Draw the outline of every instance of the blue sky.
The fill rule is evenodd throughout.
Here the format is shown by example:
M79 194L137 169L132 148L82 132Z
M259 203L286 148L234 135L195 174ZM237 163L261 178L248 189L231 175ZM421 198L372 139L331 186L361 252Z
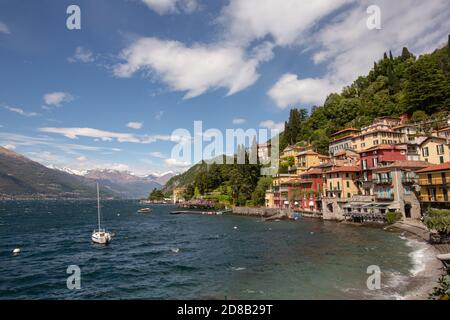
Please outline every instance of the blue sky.
M170 159L174 142L169 138L173 130L184 127L192 132L194 120L203 120L203 128L280 128L292 106L308 107L321 104L328 93L339 90L360 74L364 74L387 49L397 53L406 45L416 54L427 52L444 43L450 30L450 7L447 0L418 1L414 0L386 1L321 0L313 1L289 0L252 0L206 1L202 0L22 1L2 0L0 4L0 144L49 166L64 167L79 171L96 168L130 170L138 174L183 170L187 165ZM81 30L67 30L66 25L66 9L71 3L81 7ZM366 10L373 3L381 8L381 30L371 30L365 25L369 16Z

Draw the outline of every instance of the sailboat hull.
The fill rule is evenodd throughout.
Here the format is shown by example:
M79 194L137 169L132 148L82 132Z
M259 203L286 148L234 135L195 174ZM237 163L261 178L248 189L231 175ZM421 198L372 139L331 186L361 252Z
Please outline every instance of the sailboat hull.
M108 232L94 232L91 238L94 243L101 244L108 244L111 240L111 234Z

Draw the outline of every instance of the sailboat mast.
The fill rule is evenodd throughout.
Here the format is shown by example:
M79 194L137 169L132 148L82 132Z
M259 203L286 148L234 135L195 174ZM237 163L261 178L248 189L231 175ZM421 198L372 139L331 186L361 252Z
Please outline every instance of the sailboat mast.
M98 230L100 231L100 204L99 189L99 185L97 182L97 199L98 215Z

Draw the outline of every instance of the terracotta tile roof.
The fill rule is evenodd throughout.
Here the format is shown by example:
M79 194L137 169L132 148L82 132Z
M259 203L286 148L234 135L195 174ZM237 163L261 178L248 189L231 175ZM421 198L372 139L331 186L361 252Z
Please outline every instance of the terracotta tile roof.
M413 169L420 169L428 167L431 163L424 161L404 160L398 160L389 165L376 168L375 170L378 171L382 171L390 169L398 168Z
M401 150L405 150L407 149L406 145L395 145L383 144L379 144L381 145L374 146L358 152L361 153L377 150L387 150L394 149Z
M344 129L334 133L331 135L332 137L340 134L344 132L358 132L361 130L354 128L348 128Z
M423 173L428 172L439 171L450 170L450 162L446 162L446 163L430 166L428 167L417 171L417 173Z
M331 143L335 143L339 141L350 139L354 140L353 139L358 135L352 134L351 135L347 135L342 137L331 140Z
M331 170L324 173L330 173L347 172L360 172L361 170L359 167L355 166L336 166Z
M316 174L321 174L323 173L323 169L319 168L312 168L307 171L301 174L300 176Z
M446 141L446 139L442 137L432 136L431 137L427 137L421 142L418 144L421 145L425 143L425 142L431 139L437 139L442 141Z

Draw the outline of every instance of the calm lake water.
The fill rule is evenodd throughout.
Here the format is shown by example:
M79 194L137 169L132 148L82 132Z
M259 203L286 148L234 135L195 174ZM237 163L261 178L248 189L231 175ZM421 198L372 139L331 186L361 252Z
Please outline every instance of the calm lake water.
M104 221L108 230L115 233L112 243L105 247L92 244L89 237L96 226L96 201L53 201L31 202L0 202L0 299L243 299L351 299L392 298L402 294L400 284L408 279L420 265L419 249L397 234L377 229L304 219L296 222L263 222L259 219L226 215L222 216L170 215L173 206L153 205L153 213L145 215L137 213L138 203L131 201L113 201L103 202ZM366 288L367 268L371 265L378 265L382 271L382 290L370 291ZM69 290L65 284L68 276L66 272L68 265L78 265L81 269L81 290ZM21 255L12 255L13 248L21 248Z

